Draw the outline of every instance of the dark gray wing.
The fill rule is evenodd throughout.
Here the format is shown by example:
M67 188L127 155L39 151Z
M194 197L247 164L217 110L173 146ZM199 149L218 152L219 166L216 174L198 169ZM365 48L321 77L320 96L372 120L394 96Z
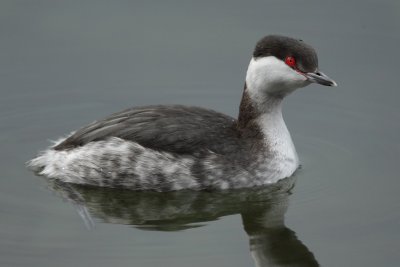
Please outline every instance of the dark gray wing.
M235 125L236 121L232 118L223 114L203 108L174 105L175 106L149 106L132 108L112 115L102 120L94 122L87 126L82 128L58 145L53 149L62 150L82 146L92 141L96 141L103 140L109 137L118 137L123 139L137 142L143 146L158 150L180 153L194 153L203 150L210 150L216 153L224 154L237 148L238 142L238 134Z

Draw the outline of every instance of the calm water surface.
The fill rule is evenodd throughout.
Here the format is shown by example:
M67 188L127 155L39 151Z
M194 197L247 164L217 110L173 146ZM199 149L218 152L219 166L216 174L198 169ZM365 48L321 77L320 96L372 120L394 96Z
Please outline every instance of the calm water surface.
M398 70L400 39L400 5L398 1L339 1L331 2L311 1L296 3L277 1L204 1L195 4L175 1L146 2L124 1L27 1L6 0L0 2L0 141L0 266L294 266L399 266L400 182L398 171L400 150L400 116ZM236 116L246 69L255 42L264 34L277 33L302 38L318 50L321 69L340 84L336 89L313 85L297 91L286 100L284 114L302 162L302 167L295 176L271 187L257 189L217 192L134 193L126 191L82 187L53 183L35 176L25 168L24 164L54 139L107 114L135 105L176 103L203 106Z

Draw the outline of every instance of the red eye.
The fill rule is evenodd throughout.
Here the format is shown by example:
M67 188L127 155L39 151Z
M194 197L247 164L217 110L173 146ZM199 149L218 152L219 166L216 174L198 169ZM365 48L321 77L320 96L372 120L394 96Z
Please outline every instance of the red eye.
M289 56L287 58L286 56L285 62L288 66L293 67L295 67L296 63L295 59L293 57Z

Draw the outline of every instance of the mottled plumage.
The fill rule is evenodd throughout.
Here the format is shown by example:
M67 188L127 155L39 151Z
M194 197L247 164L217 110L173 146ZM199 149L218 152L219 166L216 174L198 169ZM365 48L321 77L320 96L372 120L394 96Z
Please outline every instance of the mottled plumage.
M59 178L62 170L62 181L100 186L129 188L137 190L149 190L168 191L186 188L195 189L224 189L260 185L264 183L255 177L252 170L246 169L265 157L259 157L259 151L264 148L260 142L261 136L257 136L253 138L242 138L242 131L237 126L237 121L230 117L214 111L196 107L174 106L149 106L130 109L114 114L103 120L95 122L85 127L58 143L50 150L31 162L31 166L42 165L39 161L52 158L52 164L47 164L46 169L36 169L46 176Z
M237 120L218 112L202 108L177 105L169 106L150 106L131 108L94 122L63 139L34 159L29 162L29 166L40 175L65 182L98 186L142 190L170 191L184 189L223 189L259 186L274 183L279 180L292 175L299 165L298 157L287 128L283 120L281 109L283 97L296 89L307 85L312 82L333 86L335 83L317 70L317 57L314 50L303 42L295 39L279 36L269 36L264 38L257 44L246 75L245 87ZM288 66L284 60L288 57L297 57L298 65Z

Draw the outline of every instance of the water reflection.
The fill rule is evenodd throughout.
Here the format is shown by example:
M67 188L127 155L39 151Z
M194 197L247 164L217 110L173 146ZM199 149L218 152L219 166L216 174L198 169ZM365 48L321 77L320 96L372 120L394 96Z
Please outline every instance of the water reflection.
M289 178L282 181L272 186L255 189L247 189L216 192L207 192L183 191L163 193L153 192L137 192L104 188L98 188L67 184L46 180L50 189L75 206L87 225L93 225L91 215L107 223L131 225L144 230L171 231L177 231L201 226L210 221L215 220L223 216L241 213L244 229L249 237L251 254L257 266L319 266L312 253L297 237L295 232L284 225L284 216L287 211L290 191L294 184L296 178Z

